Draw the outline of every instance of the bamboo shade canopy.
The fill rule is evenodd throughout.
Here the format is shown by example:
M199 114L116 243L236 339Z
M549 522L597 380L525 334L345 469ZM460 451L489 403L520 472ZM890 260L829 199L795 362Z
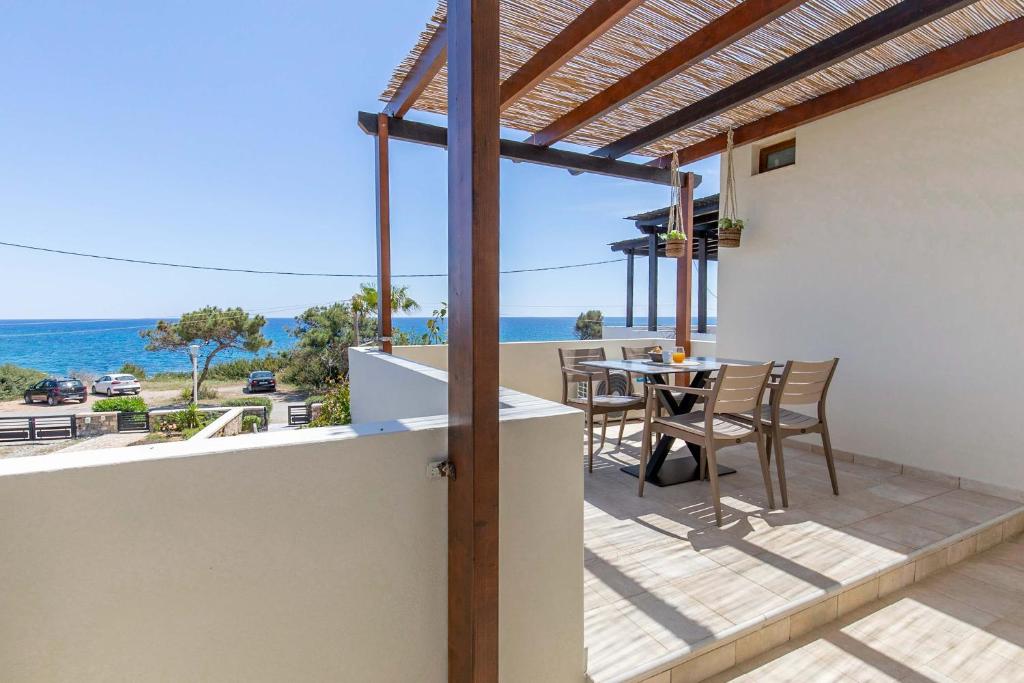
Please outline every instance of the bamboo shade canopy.
M811 0L804 2L651 89L614 108L565 137L566 141L590 147L604 146L758 72L880 12L899 4L898 0ZM646 0L513 102L501 115L501 125L532 135L739 4L739 0ZM660 156L707 139L892 68L1024 16L1024 0L979 0L940 18L640 148L635 153L647 156ZM590 0L500 0L501 43L500 78L506 80L592 4ZM381 99L390 100L447 14L445 0L440 0L430 21L410 53L396 69ZM443 114L447 111L447 71L442 67L415 102L412 108Z

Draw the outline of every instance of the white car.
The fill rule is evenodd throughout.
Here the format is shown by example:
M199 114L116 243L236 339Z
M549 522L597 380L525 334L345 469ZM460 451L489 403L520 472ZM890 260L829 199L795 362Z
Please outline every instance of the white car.
M92 384L92 394L104 394L111 396L118 394L132 394L137 395L141 392L141 387L137 379L132 374L106 374L95 380Z

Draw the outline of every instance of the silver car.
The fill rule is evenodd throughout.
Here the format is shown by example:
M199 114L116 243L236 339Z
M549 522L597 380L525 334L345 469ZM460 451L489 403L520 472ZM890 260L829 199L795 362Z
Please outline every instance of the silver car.
M92 382L92 394L104 394L108 396L113 396L119 394L132 394L137 395L141 392L141 387L137 379L132 374L115 374L111 373L100 377Z

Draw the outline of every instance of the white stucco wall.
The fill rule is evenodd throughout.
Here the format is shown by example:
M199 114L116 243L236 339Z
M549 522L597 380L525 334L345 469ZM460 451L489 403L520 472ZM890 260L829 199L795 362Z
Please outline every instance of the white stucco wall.
M444 683L447 679L447 481L427 478L427 463L447 457L447 419L441 415L182 443L0 460L0 670L3 681L348 681ZM580 455L581 412L523 396L510 396L500 424L500 662L502 682L579 683L583 678L583 485ZM436 373L411 362L367 360L367 386L378 389L385 380L411 389L412 406L446 396L446 384L436 384Z
M1018 298L1024 289L1024 87L1024 52L1017 52L796 129L797 165L751 176L752 146L735 150L738 200L747 225L741 248L720 250L718 342L720 356L820 359L837 356L841 359L830 410L834 447L992 483L1024 489L1024 470L1020 455L1024 434L1019 412L1024 366L1024 310Z
M622 359L621 347L666 346L666 339L616 339L612 340L572 340L541 342L510 342L500 344L499 382L502 386L551 401L561 401L561 377L558 355L558 348L586 348L601 347L605 348L608 359ZM447 369L447 345L434 345L430 346L403 346L394 348L395 355L406 358L443 370ZM707 341L693 341L693 355L713 356L716 352L716 343Z

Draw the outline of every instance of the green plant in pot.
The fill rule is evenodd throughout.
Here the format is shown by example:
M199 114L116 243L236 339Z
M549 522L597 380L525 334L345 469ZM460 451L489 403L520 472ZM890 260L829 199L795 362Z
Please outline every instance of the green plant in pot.
M665 256L672 258L678 258L685 257L687 245L687 237L684 232L676 230L670 230L662 235L665 245Z
M729 248L739 247L741 242L741 235L744 228L744 223L743 219L723 218L719 220L718 231L718 247Z

